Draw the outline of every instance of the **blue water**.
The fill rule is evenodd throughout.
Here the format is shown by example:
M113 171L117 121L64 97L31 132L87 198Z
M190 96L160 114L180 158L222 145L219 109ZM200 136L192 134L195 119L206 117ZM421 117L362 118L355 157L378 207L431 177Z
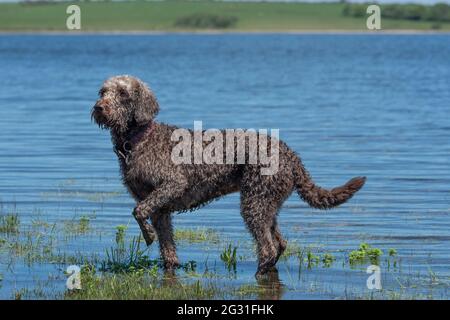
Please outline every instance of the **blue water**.
M338 261L330 268L318 267L298 273L298 262L294 259L279 263L280 279L284 287L281 298L359 298L372 294L366 287L365 265L355 269L342 265L349 253L365 241L383 250L386 256L388 248L396 248L402 269L392 272L382 268L384 293L405 290L413 297L448 298L450 254L450 35L250 35L63 36L0 36L0 197L3 214L13 211L18 213L24 227L36 219L61 226L66 221L88 213L93 216L92 225L103 235L99 238L93 235L74 241L61 241L56 245L59 250L70 253L101 254L114 243L114 226L128 223L130 236L139 234L130 214L134 204L121 184L117 161L108 134L90 122L90 111L103 80L112 75L131 74L144 79L155 92L162 107L158 120L190 128L195 120L202 120L205 128L279 128L281 138L300 154L304 163L318 184L325 187L334 187L357 175L368 176L367 184L350 202L334 210L324 212L308 208L295 194L289 199L280 213L280 226L288 241L334 253ZM256 283L253 277L256 266L250 238L239 215L239 197L236 193L195 212L175 216L175 228L214 228L225 240L217 245L179 243L178 252L181 261L196 260L200 266L206 260L221 266L220 253L227 241L238 245L238 254L242 255L234 281L235 285ZM0 248L0 298L11 298L22 288L32 289L48 279L59 290L64 290L65 278L60 268L48 263L36 263L30 266L18 257L12 264L10 253ZM158 257L156 245L151 250L152 256ZM437 281L430 280L432 273L438 277Z

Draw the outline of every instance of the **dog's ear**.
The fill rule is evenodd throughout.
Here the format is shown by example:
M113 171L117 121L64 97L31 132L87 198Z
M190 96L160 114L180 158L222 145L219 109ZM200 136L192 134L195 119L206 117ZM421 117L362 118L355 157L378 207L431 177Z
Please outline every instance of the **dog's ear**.
M137 84L135 89L135 93L137 97L137 100L134 112L134 118L138 125L145 125L155 117L159 111L159 105L155 96L148 86L145 83L141 82Z

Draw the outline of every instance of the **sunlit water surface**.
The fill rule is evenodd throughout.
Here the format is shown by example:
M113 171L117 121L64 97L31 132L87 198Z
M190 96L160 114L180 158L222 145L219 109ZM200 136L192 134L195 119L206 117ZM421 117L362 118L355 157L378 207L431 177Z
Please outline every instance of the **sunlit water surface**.
M103 255L113 244L116 225L129 224L128 237L139 235L131 214L134 204L121 183L116 156L112 150L109 134L90 122L90 111L103 79L116 74L132 74L144 79L155 91L162 108L158 120L190 128L195 120L202 120L205 128L279 128L282 139L298 152L317 183L325 187L334 187L357 175L368 176L367 184L350 202L336 209L324 212L308 208L295 194L287 200L279 216L280 226L286 239L318 254L331 253L337 258L331 267L300 268L296 256L278 263L282 288L278 297L287 299L308 298L346 298L395 297L436 298L448 298L450 254L450 169L450 35L378 36L347 35L241 35L76 36L0 36L0 195L3 215L16 211L21 219L21 228L45 222L61 229L85 215L89 216L92 233L80 236L59 235L54 250L69 255ZM239 194L232 194L195 212L175 216L175 228L212 228L221 236L219 243L178 243L178 254L182 262L196 260L198 274L208 267L221 275L224 282L237 286L255 283L256 262L251 240L239 213ZM46 291L63 292L65 288L64 264L55 264L48 261L30 263L22 256L12 256L7 248L0 250L0 298L11 298L22 289L49 287ZM381 260L383 293L369 291L366 286L366 264L351 268L348 263L349 252L358 248L361 241L384 250ZM238 260L236 273L228 273L219 255L229 242L237 247ZM388 248L397 249L397 267L387 270ZM159 257L156 243L150 250L151 257ZM9 237L0 233L0 239Z

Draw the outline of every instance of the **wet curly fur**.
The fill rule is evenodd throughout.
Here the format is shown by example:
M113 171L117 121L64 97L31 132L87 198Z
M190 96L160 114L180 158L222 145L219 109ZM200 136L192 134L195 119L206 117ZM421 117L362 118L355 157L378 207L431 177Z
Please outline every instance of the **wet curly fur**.
M153 241L155 229L159 241L160 251L166 267L170 269L179 265L173 235L171 213L191 210L229 193L240 192L241 213L248 228L257 244L258 260L258 274L263 274L274 269L278 259L286 248L287 242L283 239L277 224L277 215L284 202L295 189L302 199L314 208L327 209L340 205L352 197L365 183L365 177L354 178L342 186L327 190L315 185L298 156L284 143L280 140L279 149L279 169L274 175L261 175L261 165L250 164L176 164L171 161L171 151L177 142L171 141L171 134L177 127L153 121L160 108L153 93L145 83L135 77L127 76L116 76L105 81L99 93L99 98L92 111L92 117L99 126L110 129L113 143L116 149L121 150L123 145L138 134L144 134L125 157L119 155L119 159L123 182L137 203L133 213L141 228L148 245ZM151 219L152 227L147 222L147 218Z

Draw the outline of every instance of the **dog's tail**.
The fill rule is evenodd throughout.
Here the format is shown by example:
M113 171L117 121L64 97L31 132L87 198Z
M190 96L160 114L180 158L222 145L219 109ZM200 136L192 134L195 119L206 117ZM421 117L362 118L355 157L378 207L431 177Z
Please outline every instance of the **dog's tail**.
M323 209L327 209L335 207L349 200L356 192L362 188L366 180L366 177L356 177L348 181L345 185L334 188L330 190L327 190L315 185L312 179L299 158L298 157L293 171L295 178L295 186L300 197L313 208Z

